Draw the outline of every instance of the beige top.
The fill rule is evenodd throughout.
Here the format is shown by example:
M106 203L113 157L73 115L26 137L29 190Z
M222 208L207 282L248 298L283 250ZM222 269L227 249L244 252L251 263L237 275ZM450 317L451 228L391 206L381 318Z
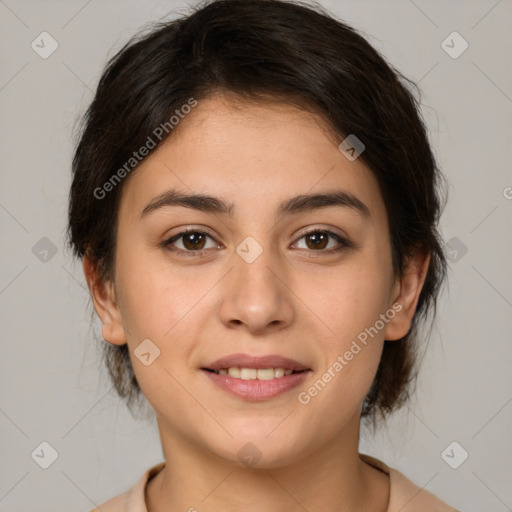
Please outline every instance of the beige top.
M365 454L359 453L360 458L365 462L389 475L390 479L390 499L387 512L460 512L440 500L429 492L417 486L398 471L389 467L379 460ZM165 462L161 462L147 470L140 478L134 487L120 495L109 500L90 512L148 512L145 501L145 491L147 482L165 466Z

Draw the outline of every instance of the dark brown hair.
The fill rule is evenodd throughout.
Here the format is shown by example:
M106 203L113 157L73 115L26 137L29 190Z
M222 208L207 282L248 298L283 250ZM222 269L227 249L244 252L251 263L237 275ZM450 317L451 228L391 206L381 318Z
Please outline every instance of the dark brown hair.
M189 13L171 21L153 23L148 33L137 34L109 61L101 77L95 96L84 117L73 161L73 179L70 193L68 239L74 255L81 258L87 253L96 265L101 279L113 280L118 206L124 178L99 199L98 192L147 140L152 133L192 98L198 101L218 93L228 93L244 99L270 98L317 112L327 123L340 140L353 133L366 145L360 157L377 178L388 214L394 274L400 276L410 250L420 247L431 254L428 271L409 333L399 341L385 341L380 365L370 390L363 403L362 417L375 421L377 411L382 418L408 401L417 376L418 328L436 308L436 302L446 271L446 261L437 226L442 209L441 195L444 179L436 163L420 112L420 101L413 93L418 88L394 68L356 31L318 6L280 0L218 0L204 2ZM118 393L130 407L135 399L143 400L131 363L127 345L120 346L104 343L106 365ZM173 134L169 130L157 145Z

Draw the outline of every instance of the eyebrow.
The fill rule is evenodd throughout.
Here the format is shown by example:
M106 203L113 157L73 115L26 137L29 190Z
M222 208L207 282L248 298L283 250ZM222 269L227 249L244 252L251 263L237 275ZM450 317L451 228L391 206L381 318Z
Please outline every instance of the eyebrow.
M304 212L331 206L339 206L351 209L366 219L371 216L369 209L362 201L352 194L341 190L336 190L322 193L298 195L282 202L279 206L277 212L278 217ZM234 204L210 195L185 193L174 190L168 190L151 200L144 208L140 215L141 219L151 213L164 207L171 206L179 206L205 212L233 216Z

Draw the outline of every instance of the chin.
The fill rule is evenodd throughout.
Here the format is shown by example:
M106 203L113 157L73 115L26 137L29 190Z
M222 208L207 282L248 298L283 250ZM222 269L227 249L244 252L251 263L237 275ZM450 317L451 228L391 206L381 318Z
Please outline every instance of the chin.
M233 439L224 438L223 446L215 446L209 443L209 448L228 463L241 467L260 469L271 469L286 466L300 459L304 455L305 440L295 439L293 433L282 431L279 436L275 432L269 434L276 425L275 421L271 429L254 431L254 436L242 431L230 431L233 435Z

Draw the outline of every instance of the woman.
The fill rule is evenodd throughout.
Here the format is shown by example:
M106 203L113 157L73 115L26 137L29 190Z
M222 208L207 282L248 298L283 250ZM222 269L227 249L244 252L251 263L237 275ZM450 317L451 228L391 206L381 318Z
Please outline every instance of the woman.
M104 512L184 510L297 510L401 512L455 510L381 461L358 452L361 418L373 426L404 404L416 374L415 355L419 327L434 307L447 267L437 227L441 209L439 187L441 179L416 102L403 79L359 34L324 11L297 3L268 0L220 0L207 3L189 15L160 25L128 43L107 65L87 115L74 158L69 211L69 239L75 254L81 259L106 346L106 362L116 389L130 406L143 395L156 414L165 461L147 470L132 489L97 507Z

